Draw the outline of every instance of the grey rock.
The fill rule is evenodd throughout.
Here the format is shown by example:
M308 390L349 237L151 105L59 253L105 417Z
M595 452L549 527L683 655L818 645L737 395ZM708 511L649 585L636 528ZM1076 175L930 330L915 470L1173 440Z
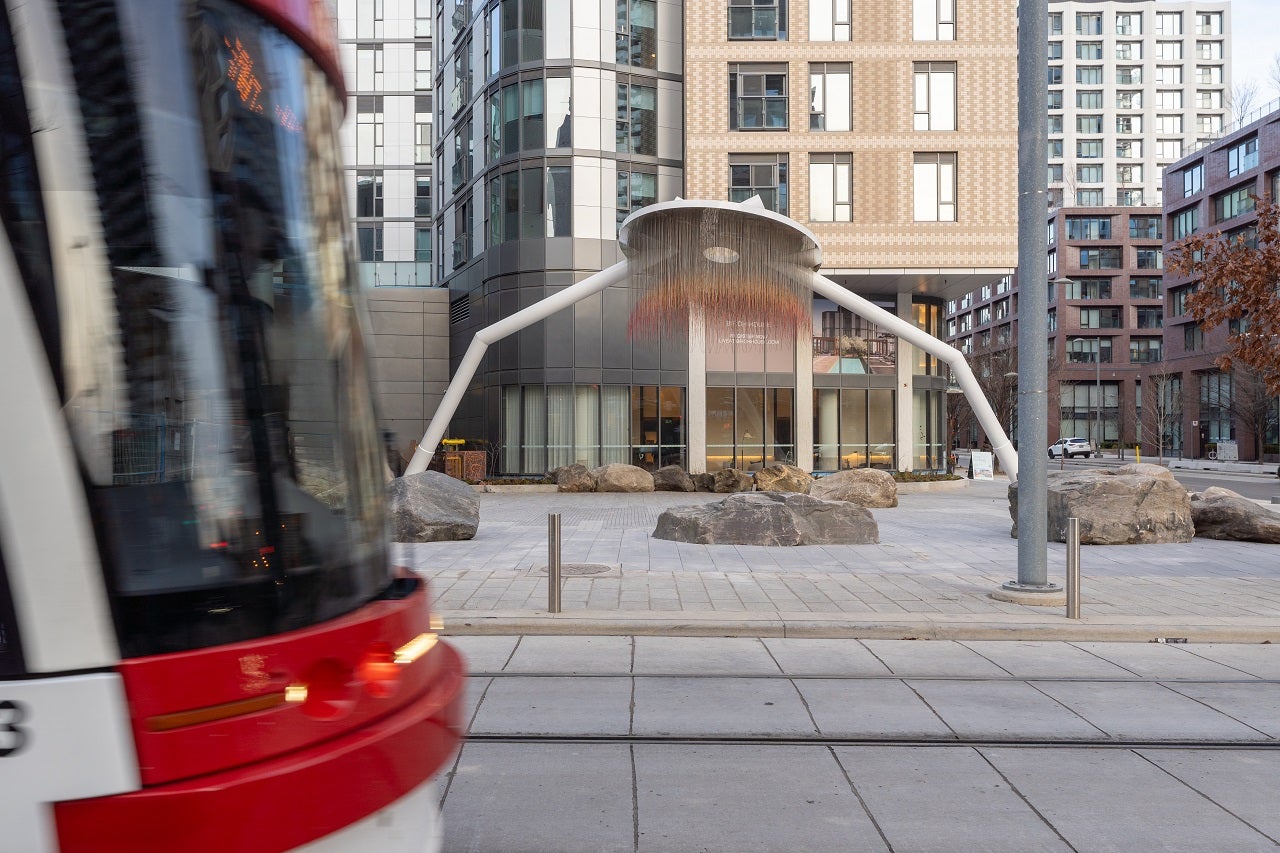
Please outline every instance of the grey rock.
M712 485L710 491L723 494L751 491L754 486L754 482L750 474L735 468L725 468L712 473Z
M878 526L870 512L862 507L843 502L822 501L803 494L786 492L736 494L712 504L673 507L660 514L653 538L701 544L764 545L779 546L831 544L875 544L879 543Z
M1189 542L1195 534L1189 493L1164 467L1145 464L1123 465L1115 469L1085 469L1067 472L1049 472L1047 479L1047 534L1050 541L1065 542L1068 517L1079 518L1081 544L1147 544ZM1011 535L1017 537L1017 483L1009 487L1010 509L1015 525Z
M781 463L773 463L754 473L754 481L756 490L766 492L791 492L805 494L809 494L813 483L813 477L798 467Z
M885 508L898 506L898 486L892 475L886 471L868 468L858 468L839 471L817 479L809 493L813 496L825 500L838 500L851 502L864 507Z
M1196 536L1223 540L1248 541L1280 545L1280 515L1249 500L1231 490L1219 487L1209 487L1203 493L1192 493L1191 511L1194 522Z
M596 480L589 469L585 466L580 464L571 464L557 469L554 473L558 492L594 492L596 488Z
M699 473L691 475L696 491L701 492L713 492L715 479L713 474L709 473Z
M595 479L597 492L620 492L629 493L654 491L654 481L652 475L640 467L619 463L611 463L591 470L591 474Z
M479 523L479 506L474 491L464 483L435 470L396 478L387 486L388 504L395 541L410 543L474 539Z
M669 491L692 492L696 489L694 481L679 465L669 465L658 469L653 475L654 491Z

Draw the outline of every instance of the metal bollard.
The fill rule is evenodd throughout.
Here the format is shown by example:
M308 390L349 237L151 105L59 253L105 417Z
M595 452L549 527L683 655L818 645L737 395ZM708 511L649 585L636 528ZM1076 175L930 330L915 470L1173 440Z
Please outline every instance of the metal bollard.
M1066 599L1066 619L1079 619L1081 615L1081 592L1080 588L1081 550L1079 526L1079 518L1067 518L1066 553L1067 558L1065 591Z
M548 514L548 612L557 613L561 612L561 516L557 513Z

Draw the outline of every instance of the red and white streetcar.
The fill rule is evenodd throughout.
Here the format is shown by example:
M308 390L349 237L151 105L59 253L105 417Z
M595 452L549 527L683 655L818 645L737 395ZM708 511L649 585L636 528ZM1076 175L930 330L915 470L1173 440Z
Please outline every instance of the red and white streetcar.
M433 850L440 845L435 781L458 747L463 668L458 654L437 636L421 580L388 564L383 462L352 268L338 138L344 100L330 21L318 0L0 0L0 646L0 850L127 851Z

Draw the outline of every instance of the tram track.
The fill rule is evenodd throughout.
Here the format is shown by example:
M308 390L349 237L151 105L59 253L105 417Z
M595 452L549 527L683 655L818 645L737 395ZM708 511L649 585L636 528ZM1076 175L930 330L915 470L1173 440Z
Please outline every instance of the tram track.
M1240 678L1173 677L1153 676L1026 676L1019 675L901 674L748 673L627 672L469 672L471 679L541 679L562 678L585 679L675 679L701 681L709 680L840 681L906 681L919 682L936 681L982 683L1042 683L1157 684L1202 685L1280 685L1280 679L1254 677L1242 674Z
M811 736L647 734L513 734L480 733L467 735L466 742L472 744L624 745L747 746L856 747L934 748L945 747L1043 749L1047 748L1221 750L1280 750L1280 740L1271 741L1174 739L1135 739L1009 738L958 737L933 738L884 736L880 737L852 737L815 734Z

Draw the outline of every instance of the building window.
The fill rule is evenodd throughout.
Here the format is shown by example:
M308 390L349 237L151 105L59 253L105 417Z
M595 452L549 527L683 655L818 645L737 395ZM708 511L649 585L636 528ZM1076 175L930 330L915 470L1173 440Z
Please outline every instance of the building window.
M1142 102L1141 91L1125 91L1116 93L1116 109L1134 110L1142 108Z
M1103 82L1103 71L1102 66L1077 66L1076 71L1076 83L1084 85L1101 85Z
M1076 206L1087 207L1102 206L1104 202L1103 190L1099 188L1095 189L1089 189L1081 188L1076 190L1075 197Z
M1221 109L1223 105L1223 94L1221 90L1198 90L1196 94L1196 107L1199 109Z
M1101 134L1103 131L1103 117L1100 115L1078 115L1076 121L1076 132L1083 134Z
M1168 314L1173 317L1184 316L1187 312L1186 302L1190 295L1198 289L1198 285L1194 285L1179 288L1168 292Z
M941 62L914 63L914 130L956 131L956 64Z
M1118 66L1116 69L1116 83L1119 85L1142 85L1142 66ZM1125 107L1128 108L1137 108L1135 107Z
M382 165L384 161L384 135L385 129L383 111L383 96L357 96L357 164Z
M1204 182L1204 163L1201 161L1182 170L1183 196L1188 197L1197 193L1203 190Z
M1184 338L1184 351L1192 352L1204 349L1203 330L1197 323L1192 323L1183 326Z
M384 4L379 0L377 2L355 3L356 14L356 38L361 39L382 39L384 35Z
M1068 363L1079 364L1083 363L1092 364L1096 362L1111 363L1111 338L1074 338L1067 341L1065 345ZM1087 386L1076 386L1082 388Z
M415 46L415 88L419 90L430 90L432 86L433 67L432 62L432 50L430 46Z
M1075 18L1076 26L1075 31L1077 35L1102 35L1102 13L1076 13Z
M1223 35L1222 14L1219 12L1201 12L1196 14L1196 35Z
M771 130L786 130L788 126L788 109L787 74L785 65L773 66L730 65L729 89L730 107L730 130L756 129Z
M1158 277L1130 277L1130 299L1157 299L1161 298L1162 279Z
M432 97L428 95L417 95L415 99L414 129L415 151L415 164L427 165L432 163L432 124L433 120L432 105Z
M357 234L360 260L366 262L383 262L383 227L379 225L362 225L357 227Z
M851 0L809 0L809 41L849 41L851 37L851 19L850 12Z
M1060 139L1050 139L1047 144L1047 154L1049 158L1063 158L1063 141Z
M1237 144L1227 150L1227 170L1228 176L1235 176L1257 167L1258 163L1258 141L1256 136Z
M1115 49L1115 59L1123 61L1134 61L1143 59L1142 42L1117 42Z
M1197 66L1196 71L1196 83L1203 85L1223 85L1223 67L1219 65L1216 66Z
M1108 278L1089 278L1081 277L1070 280L1064 287L1064 299L1075 300L1108 300L1112 298L1112 280ZM1114 251L1119 252L1118 248Z
M617 176L617 222L619 226L631 213L655 202L657 197L657 178L655 174L631 170L633 171L618 171Z
M956 37L956 29L955 0L913 0L913 39L917 41L954 41Z
M1080 249L1080 256L1079 269L1119 269L1122 265L1120 246L1113 247L1085 248Z
M1219 41L1197 41L1196 46L1196 53L1197 59L1210 61L1223 59L1223 42Z
M550 77L546 79L530 79L504 86L489 96L487 121L488 125L488 159L493 160L519 151L569 147L572 143L571 134L572 119L569 111L571 82L567 77Z
M1100 159L1103 155L1103 140L1078 140L1076 156L1081 159Z
M1156 59L1167 61L1177 61L1183 58L1182 40L1171 40L1165 41L1157 41Z
M785 40L787 36L786 0L729 0L729 39L766 40Z
M1163 256L1162 249L1152 248L1140 248L1136 250L1136 267L1139 269L1163 269Z
M1183 116L1179 114L1162 114L1157 116L1156 127L1156 132L1162 134L1183 134Z
M1076 42L1076 58L1082 60L1096 61L1103 59L1103 47L1101 42Z
M1116 157L1122 159L1140 159L1142 156L1142 141L1137 139L1122 139L1116 141Z
M1117 134L1138 134L1142 133L1142 116L1117 116L1115 124Z
M1063 109L1063 96L1062 91L1058 90L1048 92L1048 110L1059 110Z
M488 214L488 246L494 246L506 241L522 238L572 237L571 166L551 166L512 170L490 179L487 186ZM455 249L455 268L470 257L469 250L459 258L459 241L465 237L469 248L470 229L469 218L459 219Z
M1182 67L1178 65L1161 65L1156 67L1155 82L1159 85L1181 85L1183 81ZM1157 99L1157 108L1167 109L1181 108L1181 91L1176 93L1177 106L1164 106L1165 99L1159 96L1174 93L1159 92Z
M1046 315L1046 323L1047 331L1051 332L1056 331L1058 327L1057 320L1057 314L1056 310L1049 310Z
M357 172L356 217L380 217L384 216L383 207L383 171L363 170Z
M847 153L814 153L809 156L809 168L810 220L822 222L848 222L852 220L852 156Z
M1123 328L1122 315L1121 309L1116 307L1108 308L1079 308L1080 327L1084 329L1114 329Z
M1063 116L1059 115L1049 115L1047 119L1047 133L1052 134L1061 134L1063 131Z
M1180 240L1194 233L1199 228L1198 216L1199 210L1198 205L1193 205L1174 214L1170 218L1171 239Z
M1156 12L1156 35L1183 35L1182 22L1182 17L1180 12Z
M1051 61L1063 59L1063 46L1061 41L1050 41L1047 46L1048 54L1048 59Z
M1123 207L1144 205L1144 194L1142 189L1122 189L1117 191L1117 205Z
M1062 183L1064 179L1063 174L1063 164L1049 164L1048 169L1048 184Z
M1140 307L1136 309L1136 328L1143 329L1157 329L1162 328L1163 309L1158 307L1144 308Z
M1200 135L1216 136L1222 134L1223 124L1223 117L1220 115L1197 115L1197 130Z
M809 129L816 131L847 131L851 129L851 97L849 64L810 64L810 88L811 96Z
M431 228L415 228L415 261L421 263L425 263L429 265L432 259L432 251ZM418 282L421 284L426 282Z
M742 202L758 195L765 207L776 212L786 215L788 211L788 158L786 154L751 155L746 154L731 154L729 162L730 180L730 201Z
M1115 31L1117 35L1133 36L1142 34L1142 13L1129 13L1117 13L1115 20Z
M1081 183L1101 183L1103 180L1103 166L1099 164L1082 165L1077 165L1077 181Z
M1058 12L1051 12L1048 16L1048 32L1050 36L1063 34L1063 26L1062 13Z
M1215 214L1215 222L1220 223L1253 211L1255 207L1255 198L1253 194L1253 185L1249 184L1217 195L1213 199Z
M1134 183L1141 183L1143 179L1143 169L1142 165L1117 165L1116 169L1117 177L1117 182L1121 184Z
M1112 234L1112 217L1108 216L1091 217L1083 216L1068 216L1066 220L1067 240L1087 240L1110 239Z
M1162 110L1179 110L1183 108L1183 98L1181 90L1158 90L1156 94L1156 108Z
M356 87L358 92L381 92L384 87L384 60L383 49L381 45L358 45L356 56Z
M1130 215L1129 220L1129 235L1131 239L1163 239L1162 221L1160 216L1152 216Z
M1089 90L1076 92L1076 107L1082 109L1094 109L1099 110L1103 108L1103 93L1099 90Z
M489 75L524 62L543 59L545 37L543 0L502 0L490 10L488 17L489 42Z
M1051 86L1056 85L1062 85L1063 81L1063 70L1061 66L1050 66L1047 70L1047 84Z
M617 152L622 153L656 156L657 125L656 112L657 91L655 87L623 83L618 83L616 107L617 114L615 138Z
M432 25L434 12L434 2L430 0L415 0L415 38L430 38L433 31Z
M1157 159L1167 164L1167 163L1181 158L1181 141L1177 139L1159 139L1156 145L1156 153Z
M656 68L656 0L618 0L615 7L616 15L615 51L617 64L645 68Z
M918 153L914 155L913 165L914 191L914 221L952 222L957 220L956 201L957 178L956 174L957 154L952 153Z
M1162 359L1162 338L1131 338L1129 359L1130 363L1141 364L1159 363Z
M419 172L415 176L415 217L430 217L432 213L432 197L431 174Z

